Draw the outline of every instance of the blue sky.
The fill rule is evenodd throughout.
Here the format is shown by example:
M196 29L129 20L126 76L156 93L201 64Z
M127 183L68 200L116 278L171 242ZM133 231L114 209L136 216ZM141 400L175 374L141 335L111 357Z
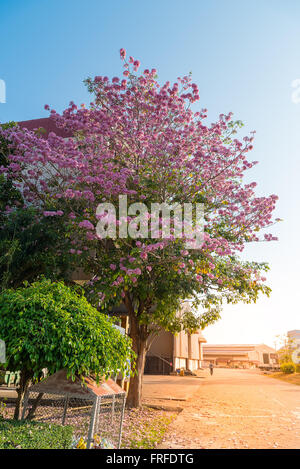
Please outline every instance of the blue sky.
M141 62L142 67L157 67L160 81L173 80L191 71L200 89L201 107L208 107L209 120L214 120L219 113L233 111L236 118L245 121L244 131L257 130L252 159L261 161L249 174L249 179L259 182L258 191L259 195L275 193L280 197L276 215L285 220L274 230L281 240L272 244L262 243L247 247L244 256L252 259L269 261L271 268L268 279L273 291L271 299L262 299L255 305L227 306L219 323L206 329L205 335L209 342L264 342L274 346L275 335L300 327L299 300L299 274L300 244L299 240L300 104L292 101L292 81L300 78L300 2L296 0L242 0L191 0L186 3L176 0L151 1L119 0L108 2L97 0L25 0L0 0L0 78L6 82L6 103L0 103L0 122L11 120L23 120L47 116L43 108L46 103L60 112L72 100L78 103L89 102L89 97L82 83L85 77L100 74L111 76L119 74L121 69L118 51L122 47Z

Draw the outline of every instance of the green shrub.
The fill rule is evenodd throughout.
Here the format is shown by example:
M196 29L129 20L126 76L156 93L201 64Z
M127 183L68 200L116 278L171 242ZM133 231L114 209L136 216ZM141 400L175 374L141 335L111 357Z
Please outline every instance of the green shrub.
M0 418L0 449L67 449L71 448L73 431L72 426L64 426L30 421L5 420Z
M290 374L295 372L296 371L296 367L294 363L290 362L286 363L282 363L280 366L280 369L283 373Z
M300 373L300 364L297 364L296 367L296 372L299 373Z
M127 371L128 365L128 360L133 359L133 353L131 349L131 340L114 327L111 319L93 307L84 296L82 291L77 291L67 286L62 282L52 282L46 279L15 290L11 289L0 292L0 327L1 339L6 343L6 368L11 371L20 371L20 380L14 418L19 420L21 404L26 388L31 380L40 376L41 370L46 368L50 375L61 369L66 369L73 379L77 375L89 375L94 374L96 378Z

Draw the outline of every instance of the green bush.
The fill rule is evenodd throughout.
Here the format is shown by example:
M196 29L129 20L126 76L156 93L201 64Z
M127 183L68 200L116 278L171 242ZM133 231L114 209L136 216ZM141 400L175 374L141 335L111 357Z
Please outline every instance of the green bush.
M27 421L5 420L0 417L0 449L71 449L73 430L71 426L62 426L53 424L49 424L31 421Z
M290 374L295 372L296 371L296 367L294 363L290 362L286 363L282 363L280 366L280 369L283 373Z
M94 374L97 379L101 377L128 371L128 361L133 359L133 353L131 347L131 340L114 327L111 319L93 307L84 296L82 291L77 291L67 286L62 282L52 282L43 278L42 280L15 290L11 289L0 292L0 327L1 339L6 343L6 368L11 371L20 371L20 382L17 389L18 395L14 417L19 420L22 400L30 380L38 378L45 367L51 375L61 369L66 369L69 375L73 378L77 375L82 376Z
M299 373L300 373L300 364L297 364L296 367L296 372Z
M52 282L43 278L42 280L15 290L6 290L0 294L0 323L1 339L6 343L6 366L8 370L13 371L28 370L28 374L38 377L43 368L47 368L50 375L63 368L67 369L73 377L77 374L81 375L94 374L98 377L127 370L128 364L128 359L132 358L131 340L114 328L111 319L93 307L84 296L82 291L77 291L67 286L62 282Z

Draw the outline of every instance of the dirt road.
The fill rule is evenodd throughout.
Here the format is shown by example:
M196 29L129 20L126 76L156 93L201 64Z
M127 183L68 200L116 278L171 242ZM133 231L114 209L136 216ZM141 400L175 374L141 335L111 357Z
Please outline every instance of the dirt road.
M146 377L145 390L146 400L156 396L157 402L162 402L162 396L172 396L172 403L178 402L183 409L176 420L172 423L160 447L165 448L300 448L300 387L271 378L252 370L215 369L212 378L206 370L199 378L182 377L184 378L162 376L158 377Z

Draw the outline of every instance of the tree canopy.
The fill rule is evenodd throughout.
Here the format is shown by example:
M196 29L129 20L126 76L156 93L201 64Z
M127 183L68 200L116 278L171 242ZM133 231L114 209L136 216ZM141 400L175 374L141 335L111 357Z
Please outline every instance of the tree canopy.
M247 243L277 239L268 232L259 237L259 231L270 228L277 195L257 196L255 192L256 182L244 183L244 174L258 162L248 159L253 146L254 132L242 139L237 137L243 123L234 120L232 113L220 115L216 122L207 124L207 109L191 110L199 100L199 90L190 75L161 85L158 81L156 69L146 69L139 74L140 62L131 57L126 61L126 51L122 48L120 53L124 68L122 77L97 76L86 80L86 84L94 99L89 107L82 105L78 108L73 102L61 115L52 109L50 115L58 127L72 133L73 138L62 138L52 132L44 139L39 133L17 128L2 130L2 136L11 142L8 166L1 169L20 191L26 202L42 210L44 217L59 218L71 227L69 252L93 277L86 287L88 297L95 305L108 311L115 305L124 303L130 318L134 350L142 357L137 366L142 371L147 339L151 333L163 327L170 330L178 330L184 325L176 313L181 300L191 297L201 309L194 324L202 327L218 319L222 302L255 301L260 293L269 294L270 290L265 284L265 271L269 268L265 263L241 262L239 254ZM151 208L154 203L182 207L187 204L204 204L204 231L203 242L200 249L186 249L186 243L190 240L183 230L182 237L176 237L174 225L167 236L162 237L160 231L151 237L148 229L152 220ZM109 226L111 219L116 220L116 231L103 230L99 235L98 225L105 220ZM129 209L125 215L119 207L120 197L126 198ZM108 202L114 205L115 210L108 214L101 204ZM142 205L148 209L147 217L139 216ZM192 226L196 225L196 216L192 217Z
M9 288L21 286L24 281L32 282L38 279L41 274L53 280L61 279L69 281L72 270L72 258L68 254L68 225L58 217L54 218L44 217L39 207L28 204L24 198L21 190L15 186L11 173L1 172L0 177L0 291ZM10 140L0 136L0 167L5 168L9 167ZM0 126L4 130L16 127L16 123L12 122Z

